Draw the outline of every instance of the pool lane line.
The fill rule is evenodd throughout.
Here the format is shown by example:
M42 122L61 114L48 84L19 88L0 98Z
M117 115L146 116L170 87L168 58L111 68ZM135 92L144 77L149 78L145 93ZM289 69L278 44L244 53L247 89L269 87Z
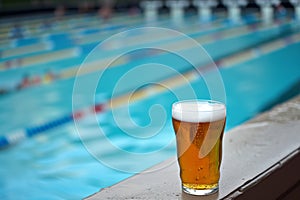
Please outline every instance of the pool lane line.
M71 78L75 76L77 72L78 68L69 68L65 70L62 72L66 72L66 73L55 74L55 79L51 79L50 81L43 81L45 77L45 76L34 77L34 82L32 82L32 84L26 86L26 88L39 85L48 84L56 80ZM109 59L104 60L103 58L102 60L94 62L88 64L88 67L86 67L84 73L80 75L82 75L94 72L94 71L101 70L100 68L99 70L99 66L105 65ZM126 56L123 56L115 62L113 66L110 67L115 67L130 61L130 57ZM177 49L183 49L190 48L185 46L185 44L181 44L174 47L172 48ZM4 94L7 93L15 91L13 90L5 91L4 89ZM231 37L231 35L228 35L228 37ZM74 56L76 56L76 53L74 53ZM212 35L212 39L213 41L213 37ZM61 57L61 54L60 56L57 57ZM281 25L276 25L279 26ZM205 41L208 42L210 41ZM171 48L173 47L168 47Z
M19 56L21 56L25 54L29 54L39 52L48 51L52 49L53 47L53 43L49 41L41 41L43 42L34 43L29 45L23 46L19 46L21 47L15 48L7 49L3 51L1 51L0 59L6 58L4 59L6 59L10 57ZM8 61L10 60L6 60L6 62Z
M8 69L14 69L30 67L33 65L36 65L61 60L61 58L60 57L64 56L64 59L70 59L74 57L73 53L69 58L68 55L62 55L63 54L66 52L72 51L74 48L80 50L77 52L80 52L81 47L76 47L75 45L75 47L58 50L51 52L44 52L40 53L37 55L33 55L23 58L19 58L8 60L6 60L2 62L0 62L0 71L4 71ZM18 63L19 65L17 68L16 65L14 65L10 66L9 63L11 62ZM57 55L57 54L61 55L57 57L53 55ZM79 54L75 56L77 57L81 54ZM164 37L167 38L167 36ZM27 50L30 51L32 50Z
M54 47L56 43L57 42L50 39L40 39L40 41L31 44L14 47L12 46L7 48L3 50L0 49L0 70L1 70L3 63L9 62L11 60L25 60L30 57L33 56L37 56L43 54L50 54L56 51L63 50L61 49L55 49ZM113 25L115 26L110 26L102 29L98 32L104 31L103 33L109 34L107 33L110 31L115 31L116 29L115 28L111 29L113 27L118 27L117 29L121 29L127 26L123 25ZM69 48L63 48L66 49L70 49L76 47L77 47L77 45L73 45L73 47ZM18 66L20 67L13 67L16 68L20 68L23 66ZM49 52L50 49L53 52ZM26 65L30 65L32 63L30 63ZM32 54L34 55L29 55Z
M2 52L0 49L0 57L2 57L2 59L6 59L6 60L4 60L0 62L0 70L3 69L9 69L13 68L26 67L21 65L22 66L17 65L9 66L9 62L10 63L14 63L18 64L19 63L23 64L22 60L27 58L19 58L16 56L25 56L26 54L35 53L40 53L40 54L47 53L47 51L41 51L46 49L41 47L39 48L41 49L35 49L36 52L33 52L33 51L30 46L27 45L18 47L14 47L11 45L9 45L11 49L6 49L8 50L2 48ZM96 34L98 38L100 34L102 39L106 38L112 35L108 33L110 32L114 32L115 34L116 28L112 28L110 27L115 27L117 26L119 31L127 27L128 28L133 28L137 26L144 25L143 21L144 21L142 17L142 19L135 17L135 19L128 19L132 21L128 22L127 20L125 24L122 19L122 23L124 24L115 25L115 24L108 26L104 25L104 27L100 29L98 33ZM82 42L82 37L85 38L93 38L93 34L89 34L85 36L84 35L80 34L79 35L83 35L79 37L75 37L79 34L74 33L75 34L70 34L70 39L74 41L74 46L80 45L81 42L83 46L89 43ZM161 16L161 20L155 23L154 25L161 25L165 23L170 21L165 15ZM224 19L218 19L211 22L210 25L211 27L214 24L220 23L224 21ZM192 18L194 22L192 23L197 24L199 23L196 19L194 15L188 18ZM39 42L40 43L46 42L51 43L55 43L55 41L50 40L48 41L44 39L43 41ZM54 34L48 32L47 35L49 35ZM9 54L10 57L13 56L13 58L9 58L7 54ZM8 59L12 59L14 61L8 60L7 60ZM10 55L11 53L12 51L13 53L14 54ZM15 52L20 52L21 50L21 53L17 53ZM8 65L9 67L10 68L6 68ZM6 52L6 51L11 52L9 53ZM35 56L33 55L28 55L31 56ZM2 41L0 41L0 45ZM92 26L94 25L89 25ZM34 59L37 60L39 59Z
M33 126L18 130L5 135L0 136L0 150L16 144L24 140L43 133L54 128L61 126L70 122L74 120L77 120L85 117L91 114L100 113L104 110L104 108L103 104L97 104L93 106L86 109L82 109L70 114L61 117L48 122Z
M113 24L109 26L106 24L103 25L99 27L99 23L101 25L101 23L100 19L95 16L90 16L93 18L92 21L89 21L89 25L84 27L88 29L97 28L98 28L100 32L105 31L106 33L110 31L114 31L117 29L115 28L111 28L114 27L119 26L119 30L127 26L130 26L143 25L143 18L139 18L139 16L132 17L130 18L125 22L124 21L124 17L121 17L116 20L114 18L112 21ZM19 47L15 47L14 43L16 43L18 39L12 39L8 37L7 38L6 40L1 40L1 32L0 34L0 51L8 47L9 48L17 48ZM57 22L55 22L56 24L49 30L48 31L46 35L53 35L62 33L66 33L66 26L62 26L57 24ZM70 39L75 40L77 35L81 35L80 31L76 30L74 30L74 26L70 27L68 27L67 30L68 31L70 35ZM37 37L38 39L42 39L42 41L45 36L43 28L39 28L39 32L36 32L32 34L30 32L30 37L28 38L32 38L37 35L43 37ZM165 20L157 22L157 23L162 24L160 23L165 23L166 19ZM83 27L86 23L87 22L82 22ZM166 16L161 16L162 19L166 18ZM80 20L82 20L87 21L84 18ZM25 37L26 38L28 34L26 34ZM68 23L70 22L65 22ZM24 31L27 32L29 31Z
M70 39L74 41L74 46L80 45L85 45L89 44L96 43L103 40L111 35L112 34L108 32L113 32L117 30L115 29L111 29L111 27L119 26L118 30L121 30L125 28L130 28L131 25L138 26L139 24L134 23L130 24L128 23L124 23L126 24L118 25L114 25L102 28L103 30L101 31L105 30L102 34L101 32L100 34L101 30L97 33L85 35L80 36L79 38L72 35L70 35ZM17 59L21 60L27 58L18 58L16 57L19 56L25 55L31 53L45 53L41 51L46 49L42 47L36 49L34 45L31 48L30 44L25 46L15 47L10 49L4 50L1 51L0 58L4 59L8 59L13 56L17 58L13 58L11 59ZM225 21L223 19L219 19L219 20L214 21L207 27L212 27L212 29L215 29L224 27L227 26L221 22ZM170 20L164 20L159 22L154 25L159 25L167 22ZM56 42L49 40L50 41L46 40L47 41L42 41L38 43L46 42L50 43L54 43ZM5 60L0 62L0 70L6 68L1 67L1 62L7 62L7 60ZM192 23L194 24L198 24L200 23L196 21ZM19 67L15 67L13 68L26 67L24 66L20 66ZM219 27L213 27L217 25L219 25ZM209 29L205 29L205 31L211 30ZM33 47L35 50L30 49ZM200 28L197 28L198 32ZM194 32L191 29L190 32ZM50 36L53 33L49 33ZM21 63L23 62L19 62L17 63ZM185 29L189 30L188 28Z
M300 42L300 34L299 32L276 40L257 47L252 48L248 50L244 51L220 60L218 62L218 66L219 64L222 68L226 68L233 67L233 65L244 62L248 60L256 58L270 53L279 50L288 46L289 45L295 44Z
M65 30L66 26L71 33L74 28L74 26L69 26L75 19L71 17L68 19L57 20L54 18L51 19L50 22L55 25L52 30L56 32L53 33L61 33L65 32ZM78 21L80 22L79 26L92 27L96 25L102 25L106 26L106 24L102 23L102 19L99 16L95 15L93 16L83 16L75 21L79 22ZM42 34L43 30L37 32L43 24L43 23L48 20L43 19L39 24L32 26L26 25L26 24L21 27L25 30L25 37L37 34ZM11 27L6 26L5 28L7 32L0 32L0 40L7 39L9 39L9 34L15 23L11 24ZM109 21L113 23L117 23L121 22L124 23L124 16L116 16L118 17L114 17ZM140 21L140 15L129 18L126 22L132 23L131 22L135 23L135 21ZM89 17L89 26L86 26L86 21L87 17Z
M168 22L169 29L170 28L176 28L177 31L194 34L201 33L202 31L205 32L223 28L225 28L229 25L225 23L226 21L227 20L222 18L209 22L211 23L207 23L201 24L201 22L199 22L195 16L193 16L189 18L192 18L193 22L188 24L188 27L186 26L174 27L173 23L169 18L163 21L162 23L164 23ZM95 35L96 37L98 36L98 38L89 38L88 37L86 42L85 39L83 41L79 41L79 44L87 44L96 43L100 41L98 40L103 40L107 38L99 38L99 37L96 33ZM241 26L246 26L248 22L244 22L244 24L236 24L233 26L232 24L231 28L235 28ZM156 27L160 24L158 24L157 23L153 25L149 24L153 27ZM131 43L137 41L135 40L132 41L127 43ZM139 27L132 27L135 28L141 28ZM256 20L257 23L260 20ZM192 28L190 27L193 25L194 25ZM171 27L170 25L171 22Z
M140 14L140 15L129 16L128 14L119 14L110 19L109 23L114 23L131 24L136 24L138 21L138 24L143 25L149 23L145 21L144 15ZM94 15L83 16L77 17L80 19L76 19L77 23L80 22L79 26L80 25L85 26L85 27L92 28L96 26L99 27L99 25L104 24L104 28L107 24L103 23L102 19L97 15L96 14ZM66 26L68 27L72 35L74 34L71 32L77 32L71 30L74 29L74 26L70 27L69 25L71 21L71 24L75 19L71 18L69 19L55 20L55 18L51 18L56 24L55 28L57 29L58 33L66 32L65 30ZM43 19L40 23L33 28L25 24L25 29L31 34L41 34L40 28L39 27L43 24L45 20ZM165 14L161 15L159 15L159 19L157 21L149 22L152 23L159 24L163 24L167 22L171 22L172 23L169 19L170 19L169 15ZM198 19L198 15L194 15L190 16L185 16L185 18L190 19L190 18L197 19ZM4 28L7 29L7 33L4 34L9 34L10 30L14 27L13 26L14 23L12 23L11 27L7 28L7 26ZM5 39L5 37L2 38L3 31L1 31L1 27L0 28L0 39ZM219 18L220 19L221 14L217 14L215 15L218 21ZM86 26L86 22L87 18L89 18L89 22L88 20L89 25L87 26ZM30 29L37 30L39 30L39 32L35 31L30 31ZM253 16L259 16L254 14L253 14ZM126 18L126 20L123 19ZM1 22L0 25L1 26Z
M73 113L39 125L29 127L0 136L0 150L18 143L24 140L43 133L54 128L61 126L74 120L79 120L89 115L103 112L112 109L116 109L125 105L125 103L133 103L137 101L140 101L154 95L157 95L166 91L167 89L179 87L183 85L188 81L189 82L197 80L199 78L198 71L192 70L184 73L179 76L171 77L163 81L159 81L160 84L152 85L148 87L135 92L134 94L127 94L119 96L115 98L111 99L105 103L97 104L93 106L86 109L81 109ZM293 44L300 42L300 32L291 36L288 36L258 47L252 48L240 54L236 54L228 57L224 59L217 61L217 67L221 68L225 68L231 66L262 56L281 49L288 45ZM197 67L202 72L208 71L212 69L212 65L207 65ZM232 58L237 56L241 58L237 59ZM165 85L163 87L159 85Z
M214 20L210 23L202 24L203 25L202 27L203 29L203 26L208 27L212 27L212 29L223 28L221 27L226 27L226 24L224 24L225 19L220 19L222 18ZM161 16L162 21L161 19L159 22L155 22L155 26L168 22L170 22L170 20L165 16ZM192 18L194 22L192 23L196 25L200 23L199 20L195 20L198 19L194 16L190 16L189 18ZM78 44L88 44L91 42L87 42L87 43L83 41L83 42L79 40ZM77 40L76 37L72 37L72 34L70 38L76 41ZM237 27L241 26L241 24L237 24L233 27ZM143 21L143 19L137 19L134 21ZM182 29L184 30L185 29L189 30L191 29L186 27ZM259 20L255 20L251 22L259 22ZM89 34L87 38L91 38ZM107 35L103 36L103 37L107 38ZM198 31L199 28L194 28ZM219 25L219 27L213 27L216 26ZM110 29L108 26L107 29ZM129 24L126 24L123 26L127 25ZM0 68L1 70L1 66L0 64ZM143 25L145 24L143 23L142 23ZM247 24L242 25L243 26ZM136 23L131 23L134 24ZM86 39L89 40L91 39ZM98 38L97 41L99 40ZM249 23L251 23L250 21ZM136 25L138 25L137 23ZM205 31L207 31L206 29ZM99 35L98 33L97 35ZM102 37L101 39L103 39ZM0 42L1 44L1 40ZM4 53L5 55L5 52Z
M49 58L45 60L44 57L40 62L39 55L41 54L37 55L33 55L28 57L22 58L18 58L14 59L13 63L19 63L21 64L19 67L11 66L8 67L15 69L20 68L31 67L31 65L35 65L49 62L54 61L56 61L55 57L51 56L51 55L56 52L48 52L43 54L43 56ZM235 29L237 34L238 33L244 33L248 32L246 31L247 29L249 33L251 31L253 31L257 30L253 28L254 24L245 24L241 26L235 26L230 29ZM223 39L222 36L223 34L218 33L220 34L213 34L211 36L207 37L202 41L206 43L216 40L216 35L218 36L218 39ZM8 69L7 63L4 62L0 63L0 70L4 70ZM137 44L140 42L145 42L141 41L133 40L132 43L136 43ZM230 31L228 33L223 35L232 35L233 33L234 32ZM198 39L199 38L206 36L204 35L202 36L199 36L195 37L197 41ZM216 31L219 32L224 32L229 30L222 30L220 31ZM211 26L213 31L215 25L211 25ZM208 29L202 32L209 31L212 29ZM198 33L202 33L200 32L193 32L193 34ZM68 59L67 55L63 58ZM147 38L151 40L152 36ZM179 42L174 40L173 43ZM277 26L273 24L272 24L271 26ZM132 47L132 44L128 45ZM243 28L245 26L248 28ZM181 44L182 46L185 44ZM146 35L142 36L145 37L145 36ZM153 42L155 42L154 41L150 41ZM49 56L46 55L49 54ZM219 23L221 22L216 22ZM222 25L225 26L227 25ZM162 38L165 39L167 38ZM77 67L79 66L74 66Z
M158 84L152 85L141 89L137 91L133 94L129 93L110 99L107 103L105 107L107 109L115 109L123 106L127 103L131 104L132 103L145 99L151 96L158 95L170 89L182 86L188 82L196 81L199 77L199 72L195 68L178 76L168 78L162 81L158 81ZM298 33L293 35L282 38L264 45L252 48L240 53L235 54L223 59L217 60L216 64L218 68L226 68L233 67L240 63L246 62L246 61L257 58L261 56L266 55L284 48L289 45L299 43L300 41L300 33ZM203 74L213 69L214 69L214 64L208 64L197 67Z
M71 39L76 39L77 34L80 34L81 30L72 30L77 27L75 27L75 26L66 28L66 26L58 27L61 26L56 24L51 27L53 28L48 29L46 34L45 35L45 30L42 28L38 28L39 31L37 31L34 33L30 34L26 33L28 31L25 31L25 38L43 38L46 36L60 34L69 34L71 37ZM99 20L95 22L89 22L89 25L83 28L88 29L95 28L95 25L99 31L100 32L104 30L107 32L108 31L114 31L115 29L116 28L112 29L111 27L120 26L120 28L125 28L123 27L134 25L138 23L141 24L141 20L135 19L130 19L130 22L129 20L124 23L122 20L122 24L116 22L112 22L115 23L107 27L107 24L103 24L102 26ZM11 39L8 35L6 38L2 38L2 40L0 36L0 46L2 49L5 44L7 49L9 47L14 47L15 49L15 43L20 39ZM85 25L83 24L82 24L83 27ZM76 26L80 26L81 25L76 25Z
M227 27L228 26L224 23L224 19L218 19L212 22L207 24L202 24L201 23L202 27L196 25L200 25L199 21L197 21L197 20L190 24L188 24L188 27L184 26L185 27L179 27L175 30L182 32L183 32L186 34L195 34L203 32L201 31L205 32L223 28ZM96 43L100 41L104 40L108 37L100 37L99 35L95 34L94 34L90 36L92 37L85 38L82 40L80 40L76 43L79 45L84 45L89 44ZM137 40L135 39L131 40L133 41L128 41L128 44L137 43ZM150 39L152 36L152 38L156 36L154 35L149 35ZM141 36L145 37L145 33ZM172 21L168 20L167 21L172 23ZM159 38L161 41L161 38L159 34ZM158 25L156 25L152 27L156 27ZM191 26L194 25L191 29L190 25ZM242 26L246 25L248 24L244 24ZM238 24L235 26L239 26ZM170 27L171 29L174 27ZM140 41L138 42L142 42L144 41ZM234 25L233 28L235 27Z
M47 53L37 56L30 57L21 61L22 64L26 65L30 64L34 62L37 64L45 63L49 61L49 59L52 60L57 61L66 59L71 58L78 57L81 51L82 50L78 47L74 47L69 49L64 49L49 53Z
M45 21L43 20L56 20L56 17L52 15L48 15L48 17L43 15L42 16L36 17L36 16L29 19L27 18L21 17L13 19L12 18L8 19L5 21L1 20L0 22L0 32L3 32L1 29L6 30L12 27L18 20L22 20L22 24L23 23L27 26L34 26L43 22ZM92 16L89 14L66 14L63 18L58 21L63 22L70 20L76 19L77 20L81 18L83 18L87 16Z
M133 102L144 99L154 94L157 94L165 91L168 89L178 87L183 85L188 80L189 82L199 79L199 72L195 70L191 70L187 72L180 75L182 76L177 76L169 78L163 81L158 81L159 84L149 86L138 91L136 91L134 95L130 94L121 95L118 97L112 99L107 103L106 108L107 109L117 108L123 106L127 102ZM217 68L224 68L233 67L233 66L259 57L284 48L289 45L295 44L300 42L300 32L292 35L270 42L266 44L251 48L240 53L238 53L216 61ZM207 65L203 65L197 68L199 70L203 73L212 69L213 65L209 64ZM164 85L165 87L159 86Z
M48 84L56 80L64 79L69 77L70 78L74 76L77 72L77 68L74 69L68 69L67 72L69 73L65 74L61 74L63 73L57 74L55 74L55 77L50 79L48 77L46 81L46 77L47 75L37 77L33 77L32 82L30 85L26 85L25 87L19 89L21 89L39 85ZM103 63L105 66L105 60L101 60L102 62L102 64L97 61L97 62L88 64L89 66L87 67L82 75L94 72L95 71L99 70L99 65L100 67ZM124 63L129 62L130 58L129 60L128 55L117 60L114 64L115 65L110 67L118 66ZM1 93L4 94L12 92L16 91L14 89L10 90L5 90L2 89ZM230 59L239 59L241 58L243 54L248 54L243 52L245 52L246 51L242 51L241 56L234 56L231 58ZM226 59L223 62L223 59L221 59L217 62L222 63L228 62L230 63L229 59ZM181 48L184 47L184 44L178 46ZM76 51L74 51L74 56L76 56ZM256 51L255 50L257 56L257 49ZM265 44L267 41L264 42L264 43Z
M70 21L64 22L67 24L61 24L59 21L55 21L56 24L49 30L48 31L46 35L53 35L57 34L66 33L66 29L70 35L70 39L76 40L77 36L77 35L81 35L81 31L75 30L74 29L79 26L79 28L81 24L85 29L92 29L96 28L99 29L99 32L106 30L107 33L109 29L110 31L114 31L115 28L113 29L109 28L111 27L120 26L120 28L123 28L127 26L132 27L145 25L145 20L143 16L141 15L127 17L127 14L122 17L118 17L117 19L114 18L109 22L114 24L107 26L107 24L102 24L101 20L99 17L95 16L90 16L91 20L88 22L88 26L86 26L86 19L84 18L81 19L82 23L78 25L74 26L68 26L69 23L70 25ZM8 36L2 37L2 35L0 32L0 47L6 44L8 48L9 47L15 47L12 43L16 43L18 39L13 39L13 42L12 39ZM26 34L24 38L28 37L31 38L34 36L38 36L43 35L44 31L46 31L39 27L35 29L38 30L31 33L26 33L29 31L25 31ZM170 22L169 17L166 15L161 15L159 21L153 22L156 26ZM124 16L128 18L124 21ZM195 16L192 16L188 18L195 18ZM99 24L103 26L99 27ZM67 30L66 28L67 25Z
M111 58L111 57L107 58L106 58L88 63L86 63L86 67L82 71L81 69L81 74L77 74L77 72L80 66L76 66L61 70L60 75L60 79L66 79L74 77L79 75L79 76L88 74L96 71L103 70L106 65ZM177 51L181 51L186 50L190 48L191 47L187 45L184 40L180 41L176 40L166 44L162 44L160 48L164 48L173 49ZM205 40L204 40L200 37L192 38L194 39L202 45L206 45L213 42L217 42L215 39L215 35L205 36ZM116 62L109 66L112 67L117 67L125 64L131 60L129 55L120 57ZM237 34L233 36L232 32L227 33L229 34L224 34L224 38L222 34L217 35L219 40L222 40L229 39L229 38L241 36ZM242 35L250 34L253 30L250 26L248 31L240 31L236 33L242 33ZM278 25L279 24L272 26L269 27L269 29L276 28L278 28L282 25L286 25L287 24L282 24ZM257 29L256 32L263 31L267 29L264 27L261 29ZM144 57L157 55L158 54L154 54L152 55L144 55L146 56ZM295 22L291 22L292 25Z
M274 52L284 48L289 45L299 43L300 41L300 32L292 35L284 37L268 43L255 47L249 49L241 52L216 61L217 68L226 68L233 67L238 64ZM187 72L182 74L181 73L182 77L178 76L168 78L163 81L158 81L159 84L153 85L146 88L143 88L135 93L134 95L130 94L125 94L110 100L107 107L111 109L119 107L123 105L127 102L132 102L143 99L155 94L166 91L167 89L182 86L187 80L190 82L195 80L199 78L199 73L195 70L191 70ZM209 64L198 67L201 72L205 72L212 69L213 65ZM167 87L161 87L160 85L163 85Z

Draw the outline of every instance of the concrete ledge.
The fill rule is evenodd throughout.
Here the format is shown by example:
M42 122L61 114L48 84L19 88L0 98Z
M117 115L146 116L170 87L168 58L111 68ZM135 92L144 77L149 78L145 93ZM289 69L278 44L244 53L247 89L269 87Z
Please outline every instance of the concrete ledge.
M139 174L108 188L106 188L87 198L88 200L101 199L188 199L243 199L274 199L278 198L286 200L293 199L300 196L300 136L299 132L300 128L300 95L290 101L286 102L234 129L226 133L224 139L224 152L221 170L220 189L218 193L210 196L202 197L193 196L182 193L180 185L179 172L177 162L175 156L170 159Z

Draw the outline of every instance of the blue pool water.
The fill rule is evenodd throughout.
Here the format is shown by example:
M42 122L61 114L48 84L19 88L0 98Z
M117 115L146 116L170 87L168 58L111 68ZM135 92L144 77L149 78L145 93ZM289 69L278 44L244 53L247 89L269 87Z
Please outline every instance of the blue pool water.
M98 123L94 123L93 115L86 115L83 119L76 121L76 128L73 122L48 130L39 135L25 140L15 145L0 151L0 161L2 165L0 169L0 199L80 199L127 178L133 175L133 171L145 169L175 155L175 150L174 136L170 119L171 104L176 100L175 94L182 94L187 97L186 93L189 89L189 85L181 84L171 89L149 94L131 103L128 107L132 121L128 121L127 107L120 107L97 114ZM296 42L271 52L240 63L224 67L220 66L219 71L222 76L226 93L227 117L226 131L257 115L293 86L300 81L300 61L297 57L300 49L300 43ZM79 78L87 89L73 95L75 77L53 81L48 84L34 86L0 96L0 131L1 135L13 133L18 130L23 130L28 127L35 126L72 113L72 101L76 98L75 110L91 106L93 102L86 98L88 89L93 87L91 80L97 76L92 73ZM209 54L215 60L298 32L293 22L287 22L271 29L251 30L244 34L219 39L203 45ZM108 69L102 80L104 86L100 85L96 91L96 101L105 102L110 98L111 92L115 84L126 72L144 63L160 63L184 73L191 70L191 66L184 60L173 55L161 53L147 57L139 58L140 54L131 56L132 60L120 64ZM56 73L81 63L88 52L97 44L92 44L88 47L78 45L66 34L68 40L50 51L55 51L66 48L82 48L78 56L54 62L50 61L38 65L0 71L0 83L4 85L11 85L25 73L40 74L50 66ZM158 82L174 76L174 73L164 73L156 67L156 70L145 73L136 73L132 82L121 86L118 96L127 94L144 80ZM203 79L199 77L190 83L198 98L211 98ZM243 24L226 28L219 28L195 31L189 34L194 37L202 37L238 27L247 24L245 20ZM143 162L128 159L120 154L119 149L134 154L148 154ZM89 147L96 150L102 160L98 160L87 151ZM197 56L193 49L186 48L181 53ZM160 105L163 110L158 109L149 116L149 110L154 105ZM206 77L213 78L217 72L212 70L206 72ZM117 113L118 119L123 119L121 128L117 123L113 112ZM36 39L20 42L21 47L31 42L36 43ZM198 22L186 23L187 31ZM108 141L119 148L106 148ZM57 42L58 37L48 37L49 41ZM83 34L93 34L95 30L91 29ZM105 53L102 58L118 51ZM139 27L142 19L134 24ZM105 135L99 134L99 126ZM112 34L119 31L111 28ZM175 38L172 42L180 41L180 38ZM153 127L147 128L149 123L153 123ZM134 123L142 128L138 130ZM35 56L41 52L34 52ZM116 26L121 23L117 20ZM116 160L119 164L113 165ZM7 61L5 57L1 62ZM163 40L166 44L169 40ZM163 25L167 27L172 25Z

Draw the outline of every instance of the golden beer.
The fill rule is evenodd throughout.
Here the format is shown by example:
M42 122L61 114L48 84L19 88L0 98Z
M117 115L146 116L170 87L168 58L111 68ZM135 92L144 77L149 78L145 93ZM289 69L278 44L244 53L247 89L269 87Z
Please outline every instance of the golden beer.
M182 187L184 192L196 195L202 195L214 193L218 190L218 183L220 176L220 167L222 155L222 139L225 126L226 116L226 112L225 105L214 101L202 101L196 100L194 101L184 101L173 104L172 117L173 126L176 134L178 163L180 167L180 175L182 183Z

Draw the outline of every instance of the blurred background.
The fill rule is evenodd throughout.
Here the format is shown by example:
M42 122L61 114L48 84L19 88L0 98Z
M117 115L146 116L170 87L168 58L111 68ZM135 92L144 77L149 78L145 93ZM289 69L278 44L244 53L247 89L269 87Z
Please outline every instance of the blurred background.
M227 117L226 132L274 106L300 94L300 0L228 0L216 1L178 0L150 1L128 0L72 0L68 1L50 0L0 0L0 164L0 199L81 199L98 191L102 188L108 187L175 155L176 149L171 121L171 104L177 100L195 98L220 100L227 104ZM190 40L200 43L204 49L191 45ZM212 97L211 88L217 95Z
M116 12L126 12L130 9L135 8L144 9L141 5L142 0L81 0L83 1L75 0L66 1L60 0L1 0L0 4L1 8L1 15L31 14L38 13L53 12L56 8L60 6L64 6L69 13L86 12L93 12L100 8L105 4L110 4ZM248 0L246 5L240 8L246 11L250 9L258 11L260 8L256 0ZM294 9L293 5L293 1L283 0L276 4L281 5L285 8ZM221 0L217 0L217 4L211 9L215 10L221 9L227 9L226 5ZM170 8L166 4L167 0L161 0L162 4L159 8L159 12L168 12ZM193 4L193 0L186 0L190 4L184 9L189 11L193 10L195 12L198 7ZM264 3L267 1L263 0L260 2Z

